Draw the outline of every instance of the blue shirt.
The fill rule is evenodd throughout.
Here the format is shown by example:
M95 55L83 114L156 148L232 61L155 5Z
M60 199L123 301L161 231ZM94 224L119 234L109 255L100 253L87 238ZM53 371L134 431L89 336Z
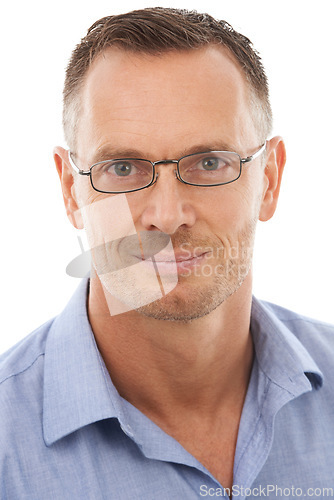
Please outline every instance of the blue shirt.
M77 291L63 312L55 319L45 324L0 357L0 500L96 500L103 499L128 500L176 500L221 497L229 498L223 488L205 468L175 440L117 393L97 348L86 312L87 280L83 280ZM302 317L279 307L253 299L251 329L256 353L240 423L235 456L233 498L292 498L298 496L327 498L334 487L334 327Z

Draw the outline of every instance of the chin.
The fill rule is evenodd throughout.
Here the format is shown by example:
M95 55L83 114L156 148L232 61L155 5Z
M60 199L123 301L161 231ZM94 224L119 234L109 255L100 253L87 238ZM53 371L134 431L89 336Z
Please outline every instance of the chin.
M136 310L139 314L154 319L166 321L190 322L208 315L220 306L240 288L244 280L232 283L227 283L217 278L214 283L209 286L187 286L183 284L178 285L173 291L164 297L156 301L138 308Z

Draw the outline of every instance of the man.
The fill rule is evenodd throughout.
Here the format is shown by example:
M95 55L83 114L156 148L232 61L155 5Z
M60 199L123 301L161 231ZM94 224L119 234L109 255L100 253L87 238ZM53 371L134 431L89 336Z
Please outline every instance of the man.
M252 298L252 252L257 220L268 221L275 212L285 160L285 147L281 137L270 138L271 116L266 77L259 57L248 40L224 22L193 12L156 8L105 18L95 23L73 53L67 71L64 92L64 128L69 150L57 146L54 155L69 219L76 228L86 230L92 258L92 270L64 311L2 357L0 366L1 428L1 499L83 498L189 499L207 496L243 497L326 496L333 486L334 434L331 423L333 398L333 328Z

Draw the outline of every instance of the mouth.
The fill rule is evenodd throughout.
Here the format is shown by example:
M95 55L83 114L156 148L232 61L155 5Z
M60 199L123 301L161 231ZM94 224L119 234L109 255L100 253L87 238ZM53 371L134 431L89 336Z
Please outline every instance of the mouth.
M147 262L151 265L153 260L157 266L159 273L172 272L176 272L181 273L185 271L188 271L202 264L208 257L210 253L209 251L205 251L196 253L192 253L191 251L183 252L176 251L172 253L165 253L161 252L157 254L152 258L146 260L142 258L142 256L135 256L138 261Z

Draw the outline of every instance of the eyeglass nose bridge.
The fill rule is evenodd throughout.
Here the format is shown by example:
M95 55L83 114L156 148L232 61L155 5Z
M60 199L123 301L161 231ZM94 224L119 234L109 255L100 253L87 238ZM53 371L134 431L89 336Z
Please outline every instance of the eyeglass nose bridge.
M159 171L158 173L155 169L155 166L161 164L174 164L178 165L178 160L158 160L160 161L152 162L155 172L155 179L154 183L158 181L157 180L159 176ZM182 182L179 175L178 169L174 169L174 174L176 179Z

